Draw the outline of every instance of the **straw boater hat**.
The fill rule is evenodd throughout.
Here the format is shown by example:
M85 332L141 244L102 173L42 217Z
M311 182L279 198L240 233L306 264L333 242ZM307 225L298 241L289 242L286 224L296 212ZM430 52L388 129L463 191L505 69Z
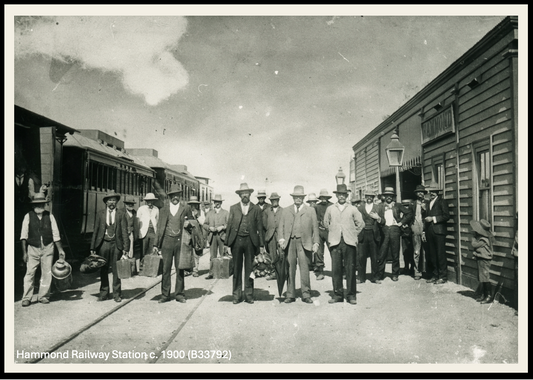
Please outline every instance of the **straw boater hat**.
M38 193L34 195L31 201L31 204L36 204L47 203L49 202L44 194L40 193Z
M135 204L136 202L135 198L131 196L126 196L124 200L123 201L124 204Z
M189 201L186 203L191 204L195 204L199 205L200 203L197 196L191 196Z
M257 196L257 198L261 198L262 197L266 198L267 196L266 191L264 190L259 190Z
M242 192L248 192L253 193L254 189L248 187L247 183L241 183L240 185L240 189L235 191L238 195L239 194Z
M304 187L300 185L296 185L294 188L294 189L293 193L289 194L292 196L304 196L305 198L306 194L304 192Z
M319 200L316 196L316 194L314 193L309 193L308 196L308 198L306 202L309 203L314 202L318 202Z
M103 202L105 203L109 198L116 197L117 199L117 201L119 201L121 196L119 195L121 194L116 193L113 191L109 192L103 197Z
M270 197L269 199L271 200L276 199L278 199L279 201L280 197L277 193L278 192L273 192Z
M322 198L326 198L328 199L332 197L333 196L330 196L327 190L328 189L321 189L318 197L320 198L318 199Z
M224 201L221 196L220 194L215 194L214 198L213 199L214 202L222 202Z
M483 219L479 220L481 221L474 220L470 220L470 224L473 230L479 234L486 237L492 237L493 235L491 231L491 226L489 222Z
M423 185L417 185L414 191L415 194L419 192L427 193L427 191Z
M382 195L396 195L395 191L393 187L385 187L384 191L383 191Z
M151 200L158 200L153 193L147 193L145 197L144 196L144 201Z
M348 192L348 190L346 184L339 184L341 185L337 185L337 189L332 193L339 194L347 194Z
M177 186L173 186L167 193L167 197L168 195L169 197L173 194L176 194L181 193L184 191Z

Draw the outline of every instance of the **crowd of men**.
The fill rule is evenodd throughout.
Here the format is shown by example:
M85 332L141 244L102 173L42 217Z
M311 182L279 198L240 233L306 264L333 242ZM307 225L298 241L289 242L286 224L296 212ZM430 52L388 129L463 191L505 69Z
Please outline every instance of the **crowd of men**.
M97 213L90 249L91 254L103 257L106 263L100 270L101 283L98 301L104 301L112 297L117 302L122 302L121 283L117 269L117 261L123 258L134 258L137 273L142 270L142 257L151 254L161 256L163 264L160 303L169 302L171 298L171 268L176 268L174 300L185 303L185 276L190 275L198 277L199 261L204 248L209 248L210 266L206 279L213 279L213 263L219 256L232 255L232 289L233 303L254 303L254 284L253 265L255 256L261 254L268 257L272 267L266 280L277 280L287 287L283 303L296 302L296 271L299 270L301 302L312 304L310 272L314 273L318 282L324 279L324 254L327 249L331 256L332 297L328 303L345 302L356 306L357 285L368 281L378 285L384 280L386 262L392 261L391 280L397 281L400 274L412 275L416 281L426 274L428 283L442 284L447 281L445 246L446 221L451 217L437 187L416 186L415 193L416 199L397 202L393 187L386 187L381 195L368 191L364 193L364 202L354 200L349 202L349 191L345 185L338 185L333 192L338 200L333 203L327 189L321 189L317 198L315 193L306 194L302 185L296 185L291 195L293 203L283 209L279 204L280 197L275 191L270 195L268 204L266 191L257 191L257 203L250 202L254 190L244 182L236 192L240 198L239 202L230 206L229 211L222 208L223 198L216 193L211 202L200 202L194 196L188 201L182 200L182 189L174 188L167 193L168 201L160 210L154 203L157 199L153 193L146 194L143 205L135 210L135 199L127 196L123 201L125 209L116 209L121 196L112 192L103 197L106 208ZM32 294L33 275L38 264L45 269L52 265L53 244L57 245L64 259L56 224L52 215L44 210L45 199L40 196L32 200L33 208L24 218L21 236L24 258L28 268L24 284L23 306L29 306ZM179 265L185 231L195 229L201 245L194 255L194 263L187 269ZM48 303L51 278L41 279L40 302ZM399 250L403 251L405 265L401 272ZM112 271L112 292L109 285L109 267ZM370 274L366 269L370 258Z

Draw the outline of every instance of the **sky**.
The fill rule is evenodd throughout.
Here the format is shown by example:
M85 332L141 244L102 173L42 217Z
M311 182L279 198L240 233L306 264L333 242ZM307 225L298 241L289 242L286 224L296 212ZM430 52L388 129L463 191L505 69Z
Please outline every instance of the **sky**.
M251 198L254 203L258 189L280 194L282 207L292 203L290 195L296 185L303 185L306 194L326 188L331 195L335 188L335 175L341 166L348 179L353 146L473 46L501 21L509 10L493 7L476 7L464 15L432 8L423 15L416 15L413 8L403 8L398 13L382 7L368 14L367 8L330 6L326 8L296 7L290 13L281 7L271 7L261 14L256 7L246 10L236 7L217 8L155 7L148 8L122 7L98 8L78 7L68 16L58 16L65 10L60 7L22 8L14 19L14 103L25 108L76 129L99 129L124 141L126 148L149 148L157 150L160 158L167 163L186 165L190 174L209 178L215 194L222 194L226 208L240 200L235 192L243 181L255 190Z

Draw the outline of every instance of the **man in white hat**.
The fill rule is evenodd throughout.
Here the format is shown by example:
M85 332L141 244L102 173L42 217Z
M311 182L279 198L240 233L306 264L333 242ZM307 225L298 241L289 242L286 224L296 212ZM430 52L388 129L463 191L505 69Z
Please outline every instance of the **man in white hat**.
M222 258L224 254L224 242L226 238L226 230L229 216L229 212L221 207L223 200L221 194L215 194L213 199L214 207L206 215L204 226L204 229L209 232L207 240L210 245L210 266L208 275L206 279L213 279L213 262L219 254Z
M197 246L193 245L194 249L193 248L194 266L192 272L193 277L198 277L200 259L203 254L203 249L205 248L204 227L206 217L203 211L200 206L201 202L199 201L197 196L191 196L187 203L191 209L192 217L191 224L192 222L192 227L191 234L193 238L193 241L197 242ZM194 220L197 223L193 223Z
M384 276L387 257L390 251L392 258L392 281L398 281L398 277L400 272L400 264L399 259L401 235L401 228L409 228L412 217L412 212L410 208L405 206L400 203L394 201L396 194L393 187L386 187L382 194L385 198L385 203L381 203L382 211L382 216L383 214L386 222L382 225L383 239L378 258L378 270L377 279L383 280Z
M321 189L318 197L319 201L316 206L317 217L319 232L319 247L317 252L314 256L314 271L317 280L324 280L324 271L325 265L324 260L325 244L329 251L328 235L328 231L324 224L324 216L327 208L334 204L328 200L333 196L330 196L327 189Z
M158 253L160 248L163 262L163 271L161 285L161 291L162 295L158 302L163 303L171 301L171 271L173 262L176 269L175 298L176 301L182 303L186 302L184 291L185 286L184 281L185 273L184 269L178 269L179 260L181 251L182 237L183 228L188 226L186 218L191 219L193 218L190 206L185 202L181 200L181 195L183 191L178 187L174 187L166 194L171 201L162 208L159 216L153 250L154 254Z
M332 206L327 208L324 218L324 225L329 230L328 239L332 262L332 276L333 290L334 294L329 303L344 302L343 272L346 274L346 285L347 291L346 298L349 303L354 305L357 303L356 298L356 270L358 235L363 229L365 225L361 214L357 208L347 202L348 194L347 186L341 183L334 192L339 200Z
M273 192L270 197L271 207L263 212L263 223L265 231L265 247L268 253L272 263L276 264L280 259L278 256L279 251L278 249L279 245L278 240L278 229L279 221L281 218L283 208L279 206L279 202L280 196L275 192ZM265 278L268 280L272 280L276 279L276 272L271 269L271 273Z
M65 260L65 253L62 247L59 230L55 218L50 212L46 211L44 206L48 201L43 193L38 193L33 196L31 203L33 210L28 212L23 219L20 238L22 247L23 260L26 264L26 273L24 279L24 290L22 300L22 307L30 306L34 290L34 277L39 265L41 269L41 278L39 284L38 302L45 304L49 304L50 292L50 287L52 279L51 270L53 262L54 250L54 244L58 248L60 260Z
M116 208L120 199L120 195L112 191L107 194L103 198L106 207L96 213L93 234L91 241L90 250L91 255L97 254L106 260L106 264L101 269L100 273L101 281L100 292L98 301L102 301L107 300L110 292L109 283L109 266L111 265L113 276L113 297L116 302L121 302L121 281L119 277L116 262L121 259L123 255L128 255L130 246L130 241L127 229L127 223L124 210Z
M147 193L144 199L145 205L140 206L137 212L137 216L139 224L139 238L141 239L142 251L138 258L136 256L136 264L137 272L140 272L140 262L144 255L150 254L152 252L155 240L155 232L157 229L157 224L159 216L159 209L154 202L158 200L153 193Z
M443 284L447 282L447 263L445 246L447 229L447 222L450 218L447 202L441 197L441 189L435 184L430 184L426 189L429 193L430 199L426 215L424 219L425 225L423 235L423 240L427 241L428 253L429 251L428 260L433 269L432 277L426 282L437 284Z
M264 233L262 221L262 213L261 209L250 201L250 197L254 190L248 187L247 183L242 183L236 192L242 200L231 206L228 218L226 240L225 245L231 248L233 260L233 279L232 284L233 304L238 304L243 301L242 294L243 293L242 286L244 281L244 301L250 304L254 304L253 292L254 284L252 274L254 256L260 253L264 254L266 252L264 246ZM243 277L243 263L244 265L244 279Z
M257 197L258 201L257 205L263 212L272 206L269 203L265 202L267 195L265 190L259 190L258 193Z
M291 195L294 201L294 204L283 209L283 213L278 228L280 248L286 253L289 265L289 281L287 288L285 303L290 303L295 301L295 287L296 269L298 265L300 269L300 276L302 301L306 303L313 303L310 291L310 285L309 266L312 261L312 255L318 251L319 241L318 223L315 209L304 204L303 201L306 195L303 186L297 185Z

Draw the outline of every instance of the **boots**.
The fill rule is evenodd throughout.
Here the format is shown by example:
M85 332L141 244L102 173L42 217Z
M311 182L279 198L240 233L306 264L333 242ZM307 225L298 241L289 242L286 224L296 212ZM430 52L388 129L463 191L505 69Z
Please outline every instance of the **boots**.
M485 283L483 282L481 283L479 283L478 290L480 290L480 295L475 300L478 302L480 302L484 300L485 298Z
M492 287L490 282L486 282L485 284L484 282L485 289L485 293L486 297L479 303L483 304L491 303L493 302L492 295Z

